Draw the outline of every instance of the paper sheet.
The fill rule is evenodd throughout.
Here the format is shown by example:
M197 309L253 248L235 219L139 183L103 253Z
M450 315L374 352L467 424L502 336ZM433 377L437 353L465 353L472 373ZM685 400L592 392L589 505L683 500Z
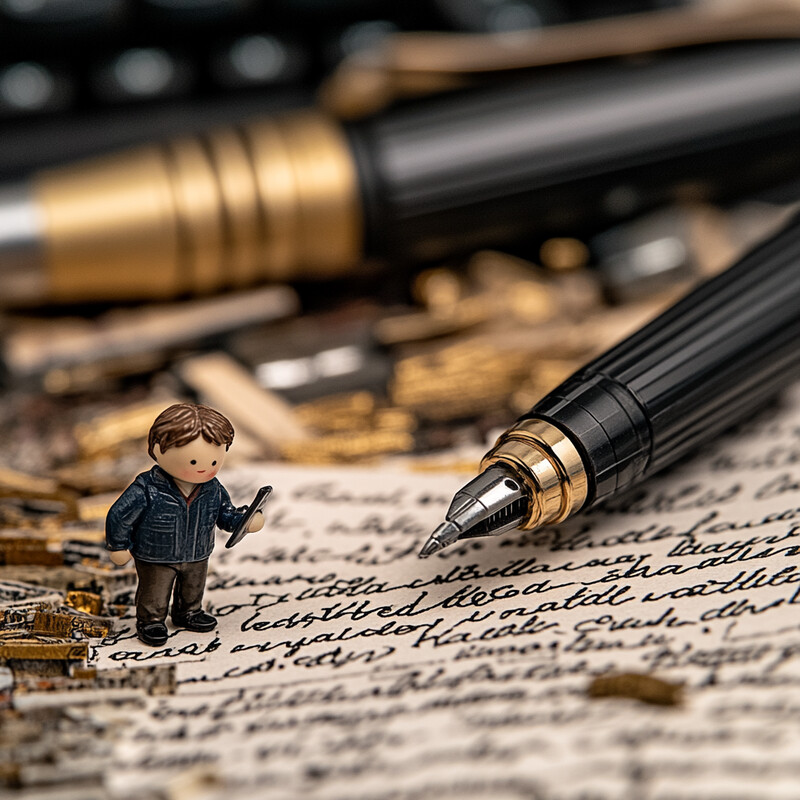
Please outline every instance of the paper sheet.
M781 406L613 504L549 529L468 543L423 561L415 555L466 476L340 469L320 470L274 466L234 470L220 476L237 502L247 502L260 483L274 484L265 530L226 551L221 533L205 600L221 624L211 635L174 632L165 648L147 648L125 626L92 654L99 668L176 662L179 690L172 696L148 697L144 708L117 711L128 716L107 774L115 796L135 797L190 769L209 779L198 796L212 800L239 798L543 798L550 800L617 798L795 798L800 796L800 396L797 390ZM685 702L680 707L657 707L626 699L590 699L586 690L593 676L625 669L685 683Z

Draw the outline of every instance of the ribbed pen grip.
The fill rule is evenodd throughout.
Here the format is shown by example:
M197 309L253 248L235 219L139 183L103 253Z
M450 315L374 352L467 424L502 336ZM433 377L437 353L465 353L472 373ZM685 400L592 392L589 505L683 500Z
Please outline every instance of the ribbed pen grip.
M585 456L592 486L589 501L598 500L667 465L739 421L800 374L800 215L784 230L755 249L728 270L701 286L645 327L590 364L543 399L527 416L548 418L571 436Z

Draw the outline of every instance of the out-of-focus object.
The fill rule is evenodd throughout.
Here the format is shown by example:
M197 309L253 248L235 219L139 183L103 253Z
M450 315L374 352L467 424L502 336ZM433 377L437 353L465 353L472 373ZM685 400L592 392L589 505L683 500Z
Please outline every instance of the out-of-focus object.
M687 204L672 206L615 227L594 238L591 243L607 293L614 302L630 302L664 290L673 291L682 285L688 287L692 282L704 277L710 277L726 267L758 241L779 229L796 209L791 206L778 206L762 203L748 202L726 213L709 205Z
M707 43L744 40L796 38L800 35L800 5L792 0L694 0L671 8L543 27L535 4L522 2L458 3L472 19L482 13L497 15L512 5L516 22L512 27L510 12L505 31L496 26L487 33L396 33L382 38L371 48L357 52L345 59L321 89L321 100L325 106L341 117L351 118L375 112L398 97L416 96L465 86L481 75L577 61L647 53L666 49Z
M667 208L614 228L601 234L591 242L599 262L599 268L610 298L617 302L635 300L671 286L676 282L687 282L695 275L697 268L694 258L695 253L690 244L693 220L689 211L675 206Z
M187 61L160 48L132 48L119 54L96 70L93 81L95 93L107 102L111 103L174 98L188 93L194 79L191 66Z
M387 316L377 322L374 328L376 337L382 345L394 345L465 332L490 322L496 327L511 324L538 325L557 319L577 321L591 311L595 311L602 302L598 283L588 271L555 273L544 270L520 258L494 251L479 251L467 261L465 280L453 270L442 268L427 270L418 275L414 284L415 293L426 308L422 311Z
M412 432L396 429L371 429L341 434L333 434L309 438L304 441L287 442L281 446L280 453L282 458L290 463L317 464L348 463L374 459L389 454L409 453L414 450L415 442Z
M478 31L516 30L537 18L542 24L641 10L677 0L487 0L427 0L390 4L373 0L327 2L232 0L0 0L0 73L8 72L9 81L0 81L0 180L14 179L38 169L170 136L193 134L215 124L232 124L269 111L303 107L312 102L314 88L344 57L371 46L390 33L424 30Z
M36 26L40 34L79 31L95 33L104 26L112 23L116 17L124 11L126 0L34 0L1 0L0 5L0 12L6 25L17 25L16 33L21 33L27 27L29 31Z
M453 25L457 31L498 34L540 29L544 26L565 22L569 15L564 4L558 0L434 0L436 7Z
M68 105L74 92L74 87L64 74L37 62L27 61L9 65L0 70L0 116L11 116L22 110L30 114L52 113L62 110Z
M213 404L232 421L237 430L237 456L242 454L242 439L250 440L250 447L257 451L248 454L252 457L268 454L274 455L282 443L305 439L306 432L302 424L293 414L287 403L258 384L249 372L225 353L217 352L188 359L180 364L178 370L183 380L206 401Z
M329 396L297 406L294 410L296 416L310 429L322 434L351 433L372 430L390 430L410 432L414 430L416 422L413 416L407 409L395 407L391 408L385 407L378 401L375 395L365 391Z
M800 43L775 42L676 54L646 63L610 63L431 101L345 126L317 111L264 120L250 125L40 174L28 184L4 189L0 203L0 275L5 303L167 297L189 292L205 293L271 279L330 277L351 272L367 257L398 262L431 262L484 247L502 248L510 242L595 231L686 194L689 182L696 199L735 196L800 172L797 136L800 131Z
M230 338L228 350L248 367L259 385L293 403L302 403L327 395L335 395L362 390L377 392L383 389L391 371L390 357L374 342L372 326L376 313L374 308L351 307L332 313L311 315L277 324L267 336L256 329L241 332Z
M491 347L484 343L467 341L439 349L432 353L410 356L399 361L390 385L390 398L395 405L409 408L426 420L441 421L465 418L485 410L500 407L530 369L530 359L528 353L518 350L502 350Z
M83 458L95 458L102 454L114 451L126 442L146 439L153 420L165 406L175 401L164 398L157 401L149 401L122 408L116 409L89 421L76 424L74 433Z
M122 369L125 363L132 374L143 356L145 368L151 368L177 346L202 344L222 334L289 316L298 310L297 294L289 287L277 286L176 304L112 310L93 320L77 318L38 320L14 326L4 337L1 347L4 374L11 380L18 382L39 377L49 391L64 391L74 385L83 386L88 374L102 375L105 369Z
M586 244L572 237L556 237L545 241L540 248L540 258L543 266L556 271L564 271L582 268L589 262L590 254Z
M226 87L239 88L287 83L301 78L307 66L307 56L303 49L293 42L281 37L264 33L252 33L226 43L218 49L211 62L211 69L218 83Z
M306 425L309 432L306 439L282 443L280 450L281 458L294 463L313 464L346 463L375 459L388 454L410 453L417 444L414 434L418 422L411 409L388 406L370 392L360 391L351 393L333 395L302 404L295 409L296 416Z
M0 59L0 134L4 145L0 160L0 175L4 179L24 175L35 169L155 139L194 132L215 123L239 121L270 109L285 109L307 104L322 67L310 58L318 37L319 14L286 15L286 9L249 0L0 0L0 27L3 43Z
M652 675L636 673L621 673L612 675L604 675L594 678L589 685L587 692L591 698L603 698L614 697L634 699L649 704L672 706L681 705L683 698L683 684L669 682Z

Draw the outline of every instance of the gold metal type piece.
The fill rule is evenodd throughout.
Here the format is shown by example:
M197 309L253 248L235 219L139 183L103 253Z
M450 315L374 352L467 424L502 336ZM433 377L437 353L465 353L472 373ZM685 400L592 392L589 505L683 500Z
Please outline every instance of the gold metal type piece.
M7 468L0 468L0 496L5 497L61 499L61 491L58 482L49 478L32 475Z
M528 487L531 499L528 516L518 527L524 531L546 524L559 523L579 510L586 501L588 493L588 478L580 454L569 438L555 426L543 420L533 418L521 421L503 434L495 446L482 460L481 470L496 464L504 464L511 467Z
M301 423L317 432L330 433L352 430L365 427L364 420L370 418L375 412L378 403L375 395L366 391L359 391L350 393L325 396L316 400L295 406L293 410L296 417Z
M13 380L45 375L45 389L54 393L70 391L115 377L155 371L161 367L172 349L240 329L291 315L297 311L299 303L296 293L287 286L270 286L174 303L150 304L133 308L115 308L91 319L70 316L58 318L20 320L3 336L3 363Z
M66 593L65 604L80 612L97 616L101 615L103 602L101 595L96 593L83 590L71 590Z
M334 434L285 443L280 447L280 456L289 463L318 464L347 463L389 454L408 453L414 449L414 438L411 433L401 430L374 430L358 433Z
M86 496L92 496L115 492L115 497L129 484L130 476L140 466L144 466L147 462L139 450L135 456L135 460L116 457L105 453L91 459L64 465L55 469L54 473L63 486ZM87 508L93 505L91 497L84 497L77 501L78 518L82 519Z
M366 391L355 392L328 396L296 406L293 410L297 419L317 434L333 434L350 433L358 436L374 431L400 431L411 432L417 428L417 420L409 410L403 408L379 406L375 395Z
M12 636L0 636L0 659L55 660L84 660L88 654L88 643L76 641L61 641L22 635L16 632L10 632Z
M47 539L24 536L1 536L0 541L0 564L9 565L24 565L57 566L64 564L63 555L60 547Z
M77 681L94 681L97 677L97 667L85 667L81 665L74 665L70 672L70 677Z
M527 378L515 390L509 400L510 408L517 414L525 413L549 392L558 386L586 362L588 358L536 358L534 367Z
M465 290L462 276L453 270L441 267L424 270L414 278L412 289L415 299L427 308L430 313L442 317L449 317L454 314L459 303L463 298Z
M490 410L503 408L508 398L529 370L530 356L523 350L503 351L497 348L470 341L461 342L429 352L400 359L396 365L389 387L390 400L396 406L408 409L427 420L442 421L464 418ZM475 364L480 364L480 370L476 371Z
M422 473L441 473L458 472L470 475L474 475L478 470L478 464L476 460L469 459L455 460L439 460L432 459L428 460L417 460L409 463L408 467L411 472Z
M589 249L583 242L574 238L561 237L545 240L540 249L540 258L544 267L556 271L566 271L584 268L588 263L590 258Z
M113 452L124 443L140 439L146 438L153 421L160 411L174 401L170 398L156 402L148 401L109 412L88 422L77 423L74 428L74 434L79 446L81 454L84 458L93 458L106 453Z
M339 124L322 114L306 110L195 138L149 146L65 168L44 171L34 180L34 195L43 210L50 298L57 301L164 298L248 285L260 280L336 275L352 267L361 258L362 224L355 165Z
M119 492L110 492L97 495L79 498L77 502L77 509L78 519L82 522L104 522L107 514L110 508L119 496Z
M32 625L32 632L39 634L45 634L67 638L71 637L73 631L76 625L77 617L70 614L52 612L40 610L36 611Z
M264 453L274 454L284 442L303 440L307 434L305 428L296 417L288 403L280 396L259 384L251 373L224 351L215 351L184 360L177 369L183 381L201 396L203 401L219 409L231 420L237 431L237 452L241 452L242 439L246 437Z
M618 697L634 699L650 704L674 706L682 704L683 698L683 684L669 682L651 675L638 673L623 673L597 676L591 682L587 690L589 697L598 698Z

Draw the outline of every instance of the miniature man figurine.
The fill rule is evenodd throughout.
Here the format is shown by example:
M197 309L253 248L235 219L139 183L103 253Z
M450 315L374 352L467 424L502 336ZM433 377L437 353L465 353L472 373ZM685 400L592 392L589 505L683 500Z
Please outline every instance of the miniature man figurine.
M247 507L234 508L228 493L215 477L233 440L234 430L228 419L210 407L186 403L171 405L157 416L149 432L148 453L158 463L150 471L140 474L111 507L106 518L106 539L111 559L117 565L123 565L133 556L139 581L136 596L137 633L140 640L151 646L163 645L169 636L165 622L171 593L173 594L171 619L175 626L198 632L212 631L218 621L201 607L210 555L214 545L215 526L231 532L247 512ZM260 530L265 522L259 511L248 524L248 532Z

